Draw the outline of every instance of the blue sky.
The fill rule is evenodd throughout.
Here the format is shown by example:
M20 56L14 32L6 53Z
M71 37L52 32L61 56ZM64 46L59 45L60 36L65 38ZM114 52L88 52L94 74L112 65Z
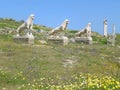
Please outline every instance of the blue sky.
M112 25L115 24L116 26L116 32L119 33L120 33L120 0L1 0L0 3L0 18L12 18L18 21L21 20L26 20L27 18L30 14L34 14L35 16L35 18L34 23L37 24L43 25L54 28L61 24L64 20L65 19L69 19L70 21L68 27L68 29L76 30L80 30L86 26L88 22L91 22L92 24L92 30L101 34L103 34L103 20L106 19L107 19L108 23L108 33L111 33L112 31Z

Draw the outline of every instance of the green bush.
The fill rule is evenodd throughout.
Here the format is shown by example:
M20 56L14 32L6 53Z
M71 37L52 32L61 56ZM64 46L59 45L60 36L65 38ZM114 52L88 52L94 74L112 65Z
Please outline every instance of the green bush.
M92 36L93 40L94 41L100 44L107 44L107 38L101 36L101 37L96 36Z

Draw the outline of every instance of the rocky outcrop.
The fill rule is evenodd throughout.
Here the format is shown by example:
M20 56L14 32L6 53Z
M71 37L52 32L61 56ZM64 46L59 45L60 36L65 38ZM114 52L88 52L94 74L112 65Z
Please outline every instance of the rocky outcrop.
M0 34L11 34L15 33L15 29L12 29L7 27L5 28L0 28Z

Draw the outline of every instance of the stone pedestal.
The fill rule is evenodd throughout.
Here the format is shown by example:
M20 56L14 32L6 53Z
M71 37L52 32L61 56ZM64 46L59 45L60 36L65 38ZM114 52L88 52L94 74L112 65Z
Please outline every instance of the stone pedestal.
M107 40L107 44L110 45L115 46L115 37L117 37L113 34L114 35L109 35L109 38Z
M75 41L77 42L81 42L89 44L92 44L92 37L75 37Z
M62 37L58 36L49 36L48 38L48 42L51 42L57 44L67 45L69 43L69 39L65 36Z
M18 43L29 44L34 44L34 36L32 35L28 35L24 36L13 36L13 40Z

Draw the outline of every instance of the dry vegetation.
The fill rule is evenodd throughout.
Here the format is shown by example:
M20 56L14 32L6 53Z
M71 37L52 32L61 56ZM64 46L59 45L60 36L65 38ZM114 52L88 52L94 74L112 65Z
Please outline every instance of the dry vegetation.
M6 34L8 35L0 35L0 90L18 90L16 89L23 90L119 90L120 86L120 55L119 50L120 52L119 42L119 38L118 38L115 46L106 45L105 43L105 39L102 38L97 36L95 37L94 35L94 41L99 43L91 44L93 45L78 44L72 43L68 45L65 46L57 44L49 44L42 45L37 42L33 45L28 45L18 44L12 41L12 35ZM119 37L119 33L118 36Z

